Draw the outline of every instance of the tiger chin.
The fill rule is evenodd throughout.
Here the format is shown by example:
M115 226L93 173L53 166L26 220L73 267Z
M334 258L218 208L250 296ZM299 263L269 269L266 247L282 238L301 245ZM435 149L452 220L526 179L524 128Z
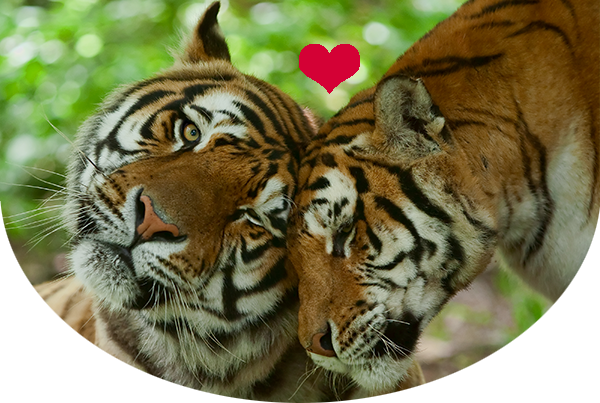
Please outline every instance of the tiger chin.
M583 262L595 230L600 205L599 4L596 0L525 2L476 0L465 3L458 11L427 34L398 59L376 86L360 92L320 129L301 162L298 194L288 233L290 259L299 276L299 340L318 365L348 376L373 394L391 392L400 381L411 376L410 366L422 331L454 294L468 286L497 256L533 288L554 302L564 292Z

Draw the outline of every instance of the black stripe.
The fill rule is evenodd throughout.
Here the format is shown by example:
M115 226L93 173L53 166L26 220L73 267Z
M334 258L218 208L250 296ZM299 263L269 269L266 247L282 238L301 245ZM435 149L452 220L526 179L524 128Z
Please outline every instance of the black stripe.
M543 21L533 21L526 26L515 32L506 37L509 38L518 36L541 30L555 33L559 35L573 55L572 45L568 37L564 31L557 26L552 24L547 23Z
M325 189L331 186L331 185L330 181L326 178L327 177L321 176L306 188L309 190L316 191L320 190Z
M375 126L375 120L371 118L359 118L361 119L356 119L348 121L340 122L334 122L332 126L330 131L332 131L340 127L348 126L352 126L362 124L367 124L371 126Z
M514 119L506 116L499 115L496 111L492 111L484 109L474 108L462 107L457 109L457 111L479 114L486 116L488 120L499 120L506 123L514 124L516 123Z
M297 103L296 103L288 97L282 98L282 93L272 86L260 80L256 80L255 84L271 97L275 99L275 107L283 121L283 125L287 127L287 131L278 131L277 133L282 136L287 147L291 152L296 162L300 162L300 149L297 142L307 143L312 134L312 129L302 135L302 130L298 124L297 120L300 119L303 123L304 128L309 126L306 118ZM297 134L297 136L291 136L288 121L292 123L292 132ZM298 114L296 117L292 113L292 104ZM284 114L288 119L283 119ZM299 142L295 139L299 136Z
M387 198L379 196L375 196L374 201L377 207L383 209L388 215L388 216L407 228L413 237L415 242L415 248L406 254L417 264L419 264L423 256L424 249L422 245L422 240L414 224L404 213L400 207Z
M374 95L371 95L367 97L362 99L357 100L347 105L335 114L332 118L334 118L340 116L340 115L348 110L366 103L372 103L374 99Z
M560 0L563 5L568 9L570 14L573 19L577 20L575 11L574 6L568 1L570 0Z
M259 283L253 287L243 292L243 296L246 296L269 290L274 287L282 281L287 277L286 262L286 258L282 258L276 262L264 278L263 277Z
M160 82L166 80L162 77L157 77L142 81L141 81L130 86L119 96L118 100L114 101L111 105L106 107L104 110L105 113L110 114L116 112L119 108L127 99L130 95L139 90L156 82ZM188 81L187 79L182 81ZM161 89L156 91L162 91Z
M321 161L325 166L333 168L337 167L337 164L333 155L333 154L326 152L325 152L321 154Z
M533 242L527 245L524 258L524 263L543 246L547 229L553 216L554 204L549 191L546 180L547 172L547 159L546 148L536 136L531 133L523 114L518 104L516 104L517 109L518 123L516 130L521 136L521 149L524 173L528 184L529 190L536 199L537 203L537 218L540 223L535 235ZM528 142L532 150L538 153L538 160L540 175L539 183L536 185L533 178L531 159L527 146Z
M510 7L522 6L538 4L540 2L536 0L506 0L483 8L481 12L471 15L467 18L475 19L487 14L490 14L502 9Z
M169 85L169 81L177 82L203 80L211 80L215 82L224 82L234 80L235 76L227 74L220 74L216 76L209 75L207 76L199 74L202 70L196 69L192 70L180 70L165 74L138 82L127 87L117 102L115 102L115 106L117 107L122 104L123 100L125 99L135 92L145 87L153 84L159 82Z
M453 295L458 291L453 283L456 277L460 275L461 271L460 269L463 267L465 258L464 249L460 243L453 235L447 238L448 248L445 254L446 259L444 263L442 263L442 269L446 274L441 280L442 288L445 290L449 297Z
M329 140L328 140L324 142L324 146L327 146L333 144L338 145L342 145L350 143L354 138L354 136L349 136L341 135Z
M226 115L229 116L229 117L233 124L238 125L244 125L244 123L237 115L230 111L224 110L216 110L215 112L221 113Z
M283 234L285 235L287 231L287 221L283 218L271 215L269 215L268 218L270 223L273 228L278 230Z
M596 191L598 180L598 175L600 168L600 163L599 148L597 144L598 140L596 134L596 129L594 125L595 119L594 112L592 111L590 120L591 124L591 128L590 133L591 137L591 141L593 145L594 156L593 161L593 173L591 191L591 195L588 208L588 218L590 218L595 205Z
M158 101L167 96L177 94L173 91L157 90L144 95L137 100L136 103L129 108L112 129L105 140L97 143L95 150L97 156L99 156L102 147L106 146L113 151L117 151L121 153L126 153L116 139L116 135L127 118L139 110ZM116 111L117 108L113 109Z
M365 266L378 270L389 271L397 267L406 257L410 257L410 252L408 252L400 251L392 260L392 261L382 266L366 263Z
M417 318L410 312L404 312L399 319L388 323L383 336L374 347L373 351L374 357L380 357L384 355L389 356L397 360L404 359L413 353L420 333L420 324L421 320ZM390 341L395 344L402 353L395 350L391 350L387 345Z
M465 217L473 227L475 227L478 231L482 233L482 237L484 242L494 239L497 235L497 231L486 224L480 220L475 218L468 212L466 207L458 195L454 191L452 188L448 187L445 191L450 194L456 202L460 204L462 212ZM506 197L506 187L503 188L504 194L505 199ZM486 160L484 156L481 157L484 159L484 164L487 168ZM474 207L470 204L471 208Z
M140 134L145 140L150 141L158 142L158 138L155 135L152 129L152 127L154 123L155 122L159 112L155 112L157 113L154 113L146 120L142 126L139 131Z
M209 90L219 86L213 83L209 84L203 83L201 84L195 84L185 88L183 91L185 100L191 101L198 96L202 95L208 90Z
M209 84L198 84L184 89L184 98L180 98L172 101L162 107L157 111L153 113L140 130L142 136L148 139L156 139L151 131L151 126L160 113L167 111L171 111L176 112L179 118L184 118L182 111L184 106L190 102L192 98L202 95L208 90L216 87L215 85ZM189 105L193 108L196 105Z
M284 158L283 157L287 155L283 150L273 149L264 149L262 153L266 156L267 160L272 161L279 161Z
M327 204L330 202L325 198L316 198L311 201L311 205L322 205Z
M339 202L335 202L334 205L334 215L336 218L340 216L343 208L349 204L349 200L348 199L344 197Z
M452 130L455 130L463 126L477 126L488 127L489 125L487 122L469 119L464 119L460 120L456 119L458 120L447 120L447 123Z
M98 197L111 212L120 220L124 222L125 220L122 214L118 209L114 203L108 197L104 192L103 188L99 188L96 193Z
M264 137L265 135L265 130L264 125L262 121L256 112L244 104L240 102L234 101L233 104L237 106L240 110L244 117L246 121L249 121L256 130Z
M227 262L222 269L223 277L222 295L221 296L223 304L223 311L218 316L223 317L227 320L232 321L239 319L241 315L237 309L237 300L241 297L239 288L238 290L233 281L233 273L236 266L234 251L233 250ZM210 312L210 311L203 307L205 311Z
M483 223L483 222L472 217L467 211L463 209L463 213L471 225L477 229L478 231L482 233L483 242L487 242L493 239L497 236L497 231Z
M279 112L283 112L287 114L289 119L292 123L295 134L296 132L300 137L300 141L303 142L309 141L313 134L313 130L299 105L288 97L283 98L281 93L278 89L263 81L251 76L246 76L249 80L266 94L278 101L275 105ZM293 106L297 115L298 116L293 116L291 109L289 109ZM302 128L299 127L298 120L302 123ZM290 147L290 151L295 148ZM279 132L282 134L290 134Z
M598 268L598 263L600 255L600 236L597 238L596 243L589 255L582 273L577 284L577 287L573 296L569 302L569 306L577 318L579 318L579 305L581 305L581 299L590 280Z
M284 130L280 121L271 108L267 106L265 102L256 94L246 89L245 93L250 99L262 112L265 116L271 123L275 130L278 135L285 137L289 137L289 134L287 130ZM267 142L269 143L271 138L266 136L266 133L264 136ZM280 145L277 141L274 143Z
M395 168L390 168L391 171L397 175L403 192L416 207L431 217L433 217L441 221L446 224L452 223L452 218L441 208L435 205L421 190L414 181L411 171L407 170L402 170Z
M516 24L512 21L506 20L502 21L496 21L486 22L471 26L470 29L473 30L483 29L487 29L500 28L498 27L504 28L515 25Z
M446 257L448 261L454 260L459 266L457 267L463 266L465 257L464 249L460 243L455 237L451 235L447 238L448 245L448 249L446 252Z
M367 224L366 233L367 235L371 244L378 254L380 254L382 249L382 243L378 236L373 232L372 228L368 225Z
M362 168L357 166L349 167L349 172L355 178L356 189L359 194L369 192L369 183Z
M205 118L208 123L211 123L214 117L212 112L205 108L194 104L190 105L190 108L196 111L202 116Z
M259 259L263 257L266 251L272 247L272 243L269 241L259 246L252 249L247 249L247 244L244 238L242 236L241 241L241 255L242 261L246 264Z
M502 52L497 54L482 56L478 56L470 58L466 58L455 56L449 56L438 59L425 59L420 66L409 66L403 69L399 73L411 76L420 77L426 77L442 75L446 75L457 72L461 70L482 67L493 62L503 56ZM447 66L441 67L437 66L447 64Z
M297 312L298 308L298 294L296 288L292 288L287 291L274 306L267 310L262 314L254 318L251 318L244 323L244 333L248 339L255 340L264 340L266 335L273 336L273 331L269 327L269 323L286 318L285 314L289 314L289 312ZM239 331L231 331L213 330L213 335L224 345L234 342L239 338ZM203 307L199 308L221 319L224 317L220 312ZM203 340L204 343L209 340Z

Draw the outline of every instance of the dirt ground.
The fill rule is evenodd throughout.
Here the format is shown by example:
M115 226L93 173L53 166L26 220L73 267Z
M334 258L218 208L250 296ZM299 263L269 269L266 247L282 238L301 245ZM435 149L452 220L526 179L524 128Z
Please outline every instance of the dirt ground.
M459 293L451 303L465 305L472 309L491 312L493 320L484 325L458 319L454 317L442 317L435 320L443 320L446 328L452 333L447 342L426 334L421 342L417 359L421 364L431 394L442 403L595 403L596 385L599 376L584 368L542 375L534 378L524 377L515 382L506 381L506 372L502 364L505 354L499 347L502 330L511 324L510 305L495 289L492 283L492 273L486 273L478 278L469 290Z

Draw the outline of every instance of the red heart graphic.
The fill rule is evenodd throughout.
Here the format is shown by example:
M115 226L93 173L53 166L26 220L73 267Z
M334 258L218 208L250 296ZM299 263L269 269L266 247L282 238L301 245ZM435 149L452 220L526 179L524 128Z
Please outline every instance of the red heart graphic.
M354 46L347 44L340 44L333 48L329 53L326 48L319 44L311 44L304 47L300 53L299 58L299 66L301 71L307 76L325 88L329 94L341 83L354 75L358 70L360 66L360 56L358 51Z

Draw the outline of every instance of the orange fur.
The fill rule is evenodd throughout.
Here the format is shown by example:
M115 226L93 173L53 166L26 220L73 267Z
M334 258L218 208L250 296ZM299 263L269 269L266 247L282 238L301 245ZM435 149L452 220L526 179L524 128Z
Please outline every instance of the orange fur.
M336 399L339 394L322 372L316 372L296 336L298 300L297 277L286 262L285 234L290 203L296 188L300 149L315 132L304 110L282 91L252 76L242 74L230 64L228 49L216 20L219 2L210 5L195 29L186 51L173 67L149 79L116 90L81 127L67 180L68 193L65 220L72 237L70 260L73 276L39 286L38 291L61 318L94 344L130 365L160 378L203 391L242 398L275 401L319 401ZM340 389L353 393L348 379L340 378Z
M561 0L535 1L471 0L426 35L397 60L376 86L361 92L321 128L302 161L296 207L288 237L290 258L300 277L299 339L319 364L349 375L376 394L395 390L396 379L404 376L419 334L452 295L467 286L481 272L496 253L531 286L555 301L572 280L588 249L598 217L600 184L599 77L599 4L596 0L580 1ZM333 338L332 347L314 346L316 334ZM326 358L318 351L334 349L336 357Z

